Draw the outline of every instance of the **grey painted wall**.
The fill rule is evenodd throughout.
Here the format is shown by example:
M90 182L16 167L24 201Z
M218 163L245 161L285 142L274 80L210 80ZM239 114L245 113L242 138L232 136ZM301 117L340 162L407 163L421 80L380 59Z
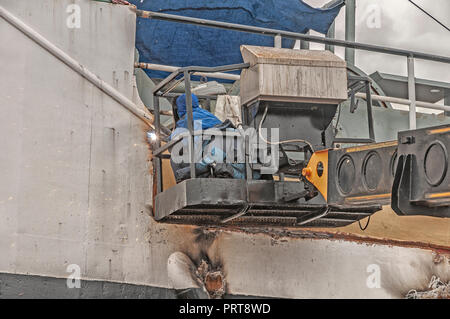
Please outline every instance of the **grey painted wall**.
M149 274L152 254L144 235L149 231L150 218L146 205L151 202L148 147L145 141L145 125L130 113L2 19L0 23L0 53L2 81L0 97L0 114L1 154L0 169L2 180L0 187L0 270L9 272L65 276L67 264L79 264L86 278L117 280L138 283L152 281ZM128 97L136 100L133 84L133 72L135 15L126 7L85 0L81 1L55 0L21 1L1 0L0 5L13 13L70 55ZM66 21L70 14L66 12L68 5L75 3L81 6L81 29L67 29ZM166 282L162 277L158 284Z

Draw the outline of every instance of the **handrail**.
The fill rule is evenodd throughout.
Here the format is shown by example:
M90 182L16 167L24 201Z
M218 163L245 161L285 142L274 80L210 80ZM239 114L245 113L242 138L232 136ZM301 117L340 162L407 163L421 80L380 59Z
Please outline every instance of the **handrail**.
M173 72L180 68L181 67L172 66L157 64L140 62L136 62L135 64L135 68L148 69L154 70L158 71ZM230 80L235 81L240 79L240 76L237 74L232 74L216 72L212 73L206 72L196 72L192 75L211 77L209 78L216 78Z
M158 92L179 75L183 73L189 73L187 74L199 72L208 73L214 73L226 71L231 71L250 67L250 63L241 63L239 64L227 65L214 67L194 66L183 67L179 68L173 72L167 77L153 88L152 92L157 95Z
M371 95L372 100L387 102L401 104L406 105L410 105L411 101L407 99L398 98L386 96L375 95ZM416 106L418 107L430 109L443 111L450 112L450 106L446 105L442 105L430 103L428 102L416 101ZM359 98L366 99L366 94L364 93L356 93L355 96Z

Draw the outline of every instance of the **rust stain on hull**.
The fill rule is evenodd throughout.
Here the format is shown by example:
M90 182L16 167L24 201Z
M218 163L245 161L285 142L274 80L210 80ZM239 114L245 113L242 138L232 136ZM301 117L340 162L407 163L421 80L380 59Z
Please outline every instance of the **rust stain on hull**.
M331 232L306 230L272 229L252 228L230 227L207 227L203 230L207 230L210 232L238 232L253 235L260 234L269 236L276 240L289 239L303 239L326 240L341 240L369 245L381 245L396 246L410 248L416 248L430 250L440 255L444 255L450 257L450 247L436 244L413 241L407 241L383 238L378 238L370 237L347 233L337 232L335 233Z
M443 255L448 255L450 258L450 247L444 246L428 243L413 241L404 241L389 239L383 239L370 237L360 236L352 234L346 233L336 233L331 235L333 239L351 241L359 243L372 244L386 245L391 246L397 246L409 248L417 248L431 250Z

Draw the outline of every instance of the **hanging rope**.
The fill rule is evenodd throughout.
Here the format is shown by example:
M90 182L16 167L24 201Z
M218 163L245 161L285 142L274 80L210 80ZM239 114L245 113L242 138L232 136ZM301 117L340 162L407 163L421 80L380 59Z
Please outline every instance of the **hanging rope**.
M428 286L428 288L431 290L419 292L414 289L410 290L405 297L407 299L441 299L450 298L450 282L446 283L440 280L440 278L434 275L433 275Z

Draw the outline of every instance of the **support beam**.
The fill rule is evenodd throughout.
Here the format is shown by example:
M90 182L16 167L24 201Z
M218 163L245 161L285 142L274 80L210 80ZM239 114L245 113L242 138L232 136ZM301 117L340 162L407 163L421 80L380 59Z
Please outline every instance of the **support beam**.
M412 57L408 57L407 59L408 81L408 94L410 103L409 114L409 129L411 130L416 129L416 98L415 85L414 64L414 58Z
M148 69L158 71L170 72L174 72L181 68L180 67L157 64L145 63L140 62L136 62L135 64L135 68ZM218 72L211 73L205 72L196 72L192 74L194 75L201 76L205 76L209 78L215 78L222 79L231 80L235 81L240 79L240 76L235 74L231 74Z
M311 49L310 48L310 44L309 41L300 40L300 49L307 50ZM310 34L310 31L309 31L304 34L308 35Z
M351 42L355 42L355 24L356 4L356 0L346 0L345 26L345 40ZM349 65L355 65L355 49L346 47L345 52L345 59Z
M274 47L277 48L282 48L282 39L281 35L276 35L274 38Z
M375 95L371 94L371 96L372 100L399 104L406 105L410 105L411 101L407 99L398 98L385 96ZM446 105L442 105L430 103L428 102L416 101L416 106L419 107L430 109L439 110L443 111L450 112L450 103L446 103ZM355 97L366 99L366 94L364 93L357 93L356 92Z
M193 112L192 99L191 86L190 75L189 71L184 71L184 76L186 95L186 105L187 115L186 113L187 120L187 124L190 136L189 137L189 145L188 150L189 148L190 168L190 178L196 178L195 166L194 133L194 125Z
M155 114L155 119L154 123L155 127L155 132L157 136L156 142L155 143L155 147L156 149L160 147L161 143L161 137L160 139L161 134L160 115L159 97L154 95L153 96L153 103ZM163 188L162 169L162 163L161 158L157 157L153 157L153 163L155 168L156 180L156 191L157 195L158 193L162 192Z
M334 20L328 31L326 35L327 38L335 38L335 22ZM335 52L335 49L334 45L326 44L325 46L325 50L327 50L333 53Z
M327 39L328 38L334 39L335 37L335 20L334 20L329 29L326 35ZM333 0L327 3L321 8L326 9L333 7L337 4L340 3L340 0ZM334 53L335 51L334 45L326 44L324 49Z
M366 82L366 94L367 108L368 120L369 138L375 141L375 136L373 122L372 105L372 101L370 87L370 82Z
M446 105L450 105L450 90L447 90L446 93L444 100L444 104ZM446 111L445 110L445 115L448 116L450 116L450 110Z

